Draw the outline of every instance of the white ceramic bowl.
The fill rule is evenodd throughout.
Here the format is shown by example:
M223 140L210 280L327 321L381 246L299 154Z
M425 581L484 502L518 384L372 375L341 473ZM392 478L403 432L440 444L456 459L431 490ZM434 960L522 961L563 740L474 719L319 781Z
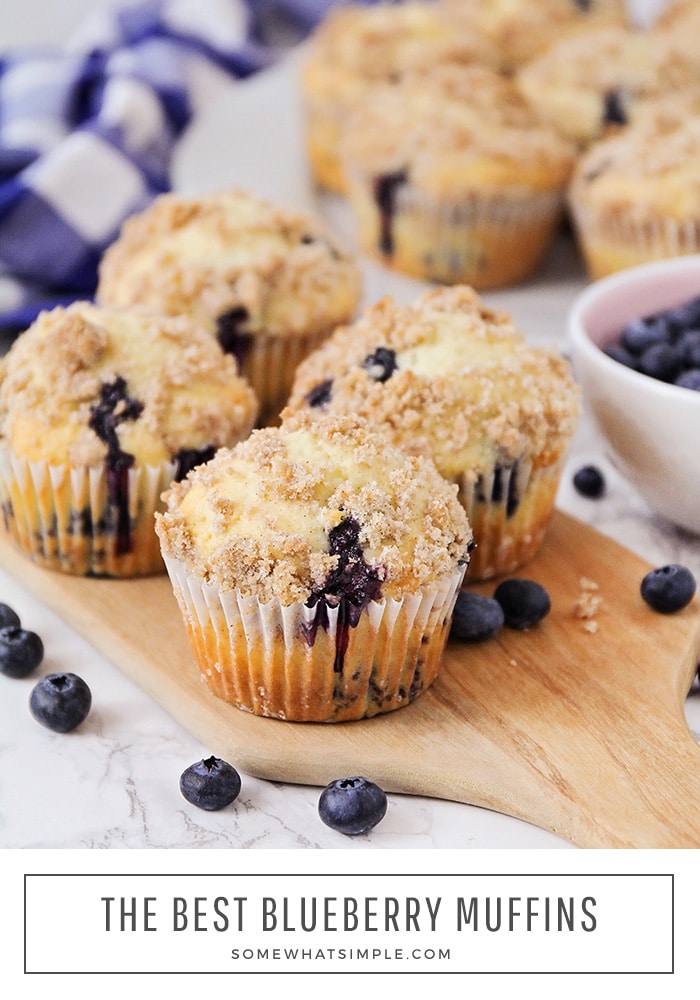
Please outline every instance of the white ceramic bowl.
M601 349L617 339L626 321L680 304L700 294L700 254L651 263L622 271L591 284L576 299L568 317L568 334L575 371L583 390L585 407L593 416L606 441L610 460L627 478L651 508L674 523L700 535L700 392L671 385L637 372L608 357Z

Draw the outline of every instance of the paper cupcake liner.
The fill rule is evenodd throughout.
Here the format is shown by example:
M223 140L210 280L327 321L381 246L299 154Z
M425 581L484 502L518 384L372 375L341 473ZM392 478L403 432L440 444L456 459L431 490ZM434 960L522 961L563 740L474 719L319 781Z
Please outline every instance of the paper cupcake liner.
M310 608L301 602L285 607L277 599L265 603L236 591L222 592L216 587L193 578L182 563L165 556L165 563L202 679L217 697L255 715L291 721L334 722L356 720L402 708L427 689L436 677L447 640L454 603L464 575L463 567L416 593L397 600L389 598L370 602L360 615L357 626L344 625L342 606L327 609L327 622L318 624L318 608Z
M619 211L598 210L573 202L571 206L571 212L578 241L591 279L595 280L626 268L657 260L700 253L700 218L675 219L667 218L641 220L627 217Z
M557 491L564 463L563 455L556 464L537 468L527 459L521 459L510 467L501 466L475 481L466 475L458 479L459 497L467 513L472 529L475 544L464 583L474 582L513 572L532 558L541 546L554 510Z
M329 329L309 334L276 335L259 333L249 336L240 365L241 374L253 388L260 405L260 413L258 423L262 425L274 422L287 401L292 388L295 370L302 360L325 341L333 330Z
M154 527L154 512L163 508L159 496L170 484L175 474L175 465L171 463L126 470L122 490L125 502L118 506L110 496L109 472L103 467L72 467L24 460L0 448L0 497L5 527L18 545L37 565L71 574L128 577L162 573L165 569Z
M449 284L466 283L479 290L511 285L531 275L540 264L555 235L563 210L563 195L558 191L533 192L529 197L509 196L508 192L493 196L487 193L457 199L428 197L405 183L398 185L390 216L380 210L374 196L372 179L348 170L350 203L356 218L358 240L364 252L390 267L421 279Z

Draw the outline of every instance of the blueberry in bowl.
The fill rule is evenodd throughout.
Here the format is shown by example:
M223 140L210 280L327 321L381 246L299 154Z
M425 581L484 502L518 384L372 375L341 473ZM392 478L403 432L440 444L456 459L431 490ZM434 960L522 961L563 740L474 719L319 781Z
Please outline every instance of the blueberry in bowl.
M654 262L618 272L589 285L576 299L568 316L568 336L576 376L583 389L584 408L591 414L603 437L609 460L625 477L651 509L679 527L696 534L700 533L700 460L696 449L700 414L700 255L690 255Z

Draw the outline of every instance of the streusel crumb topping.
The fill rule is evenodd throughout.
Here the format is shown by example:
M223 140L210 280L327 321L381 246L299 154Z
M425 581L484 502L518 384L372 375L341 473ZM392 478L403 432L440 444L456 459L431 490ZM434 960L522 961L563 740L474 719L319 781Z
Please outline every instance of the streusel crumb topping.
M363 560L378 573L384 597L407 594L455 569L459 561L466 559L471 533L455 487L446 483L429 460L411 457L390 445L358 418L330 416L317 421L301 414L291 415L279 427L259 429L232 449L224 449L164 495L167 509L155 519L164 554L182 561L193 575L224 590L237 590L265 601L277 596L286 605L303 600L322 587L339 560L329 552L329 532L348 518L358 526Z
M353 317L360 296L361 276L355 260L338 246L323 223L311 215L278 207L238 189L193 197L170 193L160 196L147 209L127 219L117 240L106 250L101 263L97 299L101 304L125 306L137 303L171 315L195 315L212 326L220 315L241 307L247 314L245 333L265 332L279 336L319 332Z
M123 381L122 400L115 405L115 432L120 447L143 465L170 461L180 450L232 444L249 433L257 414L257 400L247 382L238 375L235 359L225 354L208 332L185 317L166 318L137 310L104 309L87 302L78 302L41 313L33 325L19 336L4 359L0 377L0 442L30 461L47 460L52 464L95 465L102 464L109 448L89 424L104 387ZM117 419L130 400L132 404L130 419Z
M572 436L578 415L580 394L567 361L554 349L530 347L507 314L490 310L471 287L455 286L427 292L414 303L404 307L388 297L366 310L353 325L342 327L298 367L286 414L293 412L359 414L407 452L431 457L442 474L450 480L469 472L475 477L499 463L509 464L525 455L544 467L556 461ZM391 372L378 372L372 360L384 348L392 359Z

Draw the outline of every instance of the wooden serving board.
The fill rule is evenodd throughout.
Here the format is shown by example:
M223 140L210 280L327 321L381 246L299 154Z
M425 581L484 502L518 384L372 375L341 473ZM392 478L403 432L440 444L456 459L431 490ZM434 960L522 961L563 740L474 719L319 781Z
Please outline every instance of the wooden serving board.
M370 720L337 724L290 723L253 717L213 697L199 679L167 577L117 581L76 578L37 568L4 537L0 537L0 564L110 659L207 747L251 775L281 781L322 785L340 776L363 773L390 791L416 794L475 804L526 820L583 847L700 848L700 751L685 721L683 705L700 657L700 598L674 616L655 613L640 599L639 584L649 565L613 541L557 511L541 553L518 574L540 581L550 592L553 610L538 626L524 633L504 628L497 637L481 644L449 643L442 672L434 685L410 706ZM596 617L598 633L588 633L574 611L584 577L597 583L602 602ZM491 595L494 583L474 587Z

